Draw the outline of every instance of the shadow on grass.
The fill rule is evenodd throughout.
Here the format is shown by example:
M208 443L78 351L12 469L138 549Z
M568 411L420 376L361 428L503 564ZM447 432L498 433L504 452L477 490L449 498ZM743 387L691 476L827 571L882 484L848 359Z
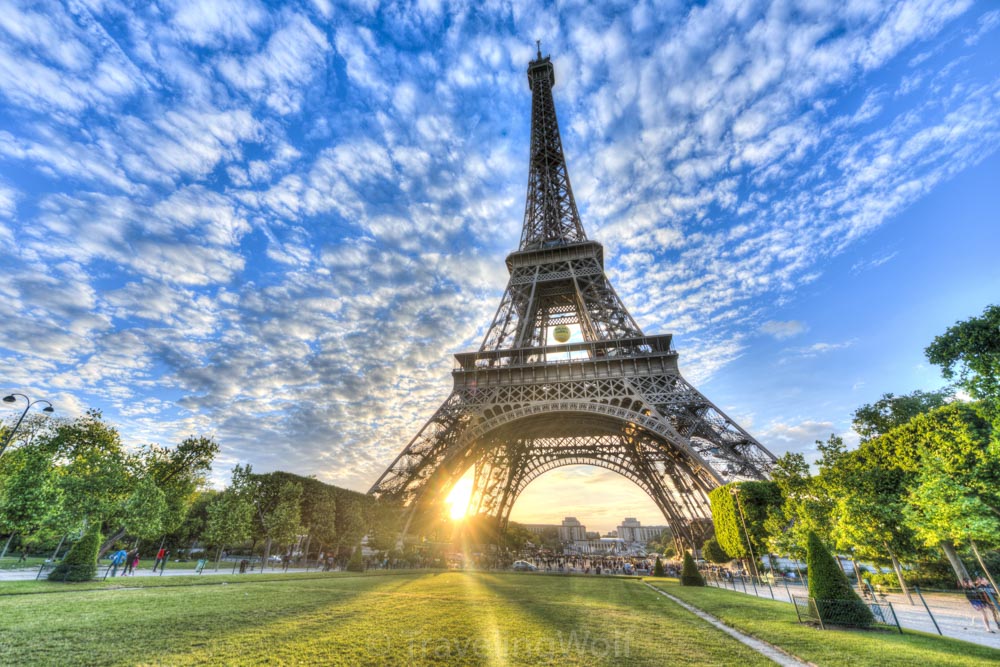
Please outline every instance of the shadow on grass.
M4 623L0 636L4 664L71 664L75 665L229 663L260 662L276 641L287 641L285 628L303 618L327 621L338 618L338 609L350 610L367 592L385 589L388 593L405 585L405 577L335 577L321 582L305 580L261 581L238 585L206 587L150 587L107 594L101 590L81 592L74 596L22 597L0 603ZM204 647L224 645L229 652L215 661L197 657Z

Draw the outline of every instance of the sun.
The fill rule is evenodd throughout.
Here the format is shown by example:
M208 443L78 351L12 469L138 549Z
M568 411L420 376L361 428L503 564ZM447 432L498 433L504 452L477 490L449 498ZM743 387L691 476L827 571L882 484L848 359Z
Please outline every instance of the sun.
M457 481L449 493L446 499L446 503L450 506L449 515L451 519L456 520L464 518L467 513L473 490L473 481L471 475L467 474Z

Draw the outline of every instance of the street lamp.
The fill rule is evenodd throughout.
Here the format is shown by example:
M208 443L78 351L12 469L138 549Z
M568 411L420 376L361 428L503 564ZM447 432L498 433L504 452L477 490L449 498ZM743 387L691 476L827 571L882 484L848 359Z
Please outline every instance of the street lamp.
M43 399L39 399L32 401L28 396L18 393L13 393L6 396L1 400L6 403L15 403L18 397L22 397L27 401L27 405L16 423L10 431L0 447L0 457L4 452L13 439L15 434L32 406L43 402L47 406L42 408L42 412L49 414L54 413L54 408L50 402Z

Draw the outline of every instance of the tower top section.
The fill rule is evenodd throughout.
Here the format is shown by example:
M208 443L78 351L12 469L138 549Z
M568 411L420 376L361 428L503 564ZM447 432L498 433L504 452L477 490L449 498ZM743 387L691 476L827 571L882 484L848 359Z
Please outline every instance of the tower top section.
M554 69L549 56L542 57L539 43L536 59L529 62L527 72L529 87L532 92L532 111L529 171L524 222L519 249L523 251L571 244L587 240L574 199L562 146L552 93L555 78Z

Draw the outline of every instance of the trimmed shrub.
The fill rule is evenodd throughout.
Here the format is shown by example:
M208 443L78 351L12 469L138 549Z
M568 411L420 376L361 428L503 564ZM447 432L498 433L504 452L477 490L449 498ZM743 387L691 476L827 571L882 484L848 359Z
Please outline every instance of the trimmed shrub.
M698 570L693 558L689 552L685 552L684 557L682 571L680 580L682 586L705 586L705 582L702 576Z
M871 611L852 588L847 578L828 549L814 532L808 534L807 553L807 564L809 595L815 599L818 612L825 623L839 624L866 627L872 624L874 620Z
M727 563L733 559L722 547L714 537L705 541L702 547L702 556L710 562L718 564Z
M101 543L103 538L97 525L95 526L77 542L72 547L61 562L49 573L48 579L52 581L80 582L92 580L97 574L97 559Z
M657 577L664 577L665 575L663 565L660 558L657 556L654 566L653 575Z
M346 566L346 571L356 572L360 572L364 571L364 565L361 553L361 547L355 549Z

